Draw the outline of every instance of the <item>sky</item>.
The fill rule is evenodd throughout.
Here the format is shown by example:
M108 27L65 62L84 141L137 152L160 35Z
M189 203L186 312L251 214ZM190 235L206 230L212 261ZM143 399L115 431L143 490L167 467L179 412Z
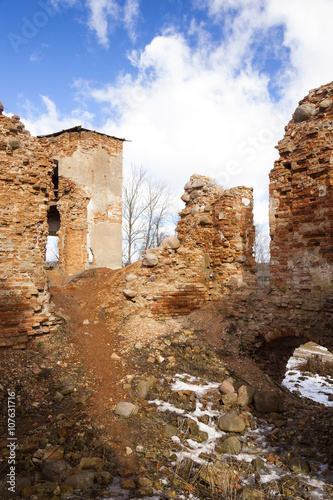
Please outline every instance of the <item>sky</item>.
M145 167L156 177L167 182L178 199L183 192L183 187L193 173L209 176L225 188L242 185L254 188L256 222L266 222L268 218L268 175L278 155L275 145L283 137L284 129L298 103L310 90L333 80L333 0L28 0L0 0L0 97L7 113L19 114L27 129L34 135L51 133L77 125L103 132L130 141L124 143L124 171L128 171L132 165Z

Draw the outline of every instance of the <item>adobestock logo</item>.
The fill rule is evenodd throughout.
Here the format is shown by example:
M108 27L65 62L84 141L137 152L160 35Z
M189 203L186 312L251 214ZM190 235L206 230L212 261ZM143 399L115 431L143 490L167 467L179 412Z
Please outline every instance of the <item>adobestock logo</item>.
M8 33L7 37L16 55L19 51L19 49L22 44L27 44L30 40L36 36L40 29L45 27L48 23L50 18L55 16L57 12L57 8L53 5L51 1L39 0L38 5L40 6L41 10L36 11L33 15L31 19L24 17L22 19L22 25L21 30L19 34L12 32Z

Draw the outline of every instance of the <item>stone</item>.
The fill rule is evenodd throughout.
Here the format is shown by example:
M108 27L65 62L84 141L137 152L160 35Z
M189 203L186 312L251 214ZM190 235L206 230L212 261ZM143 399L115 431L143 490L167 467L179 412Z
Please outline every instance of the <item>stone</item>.
M246 426L244 420L240 417L238 416L236 412L232 411L231 411L222 416L218 419L218 425L219 429L220 429L227 432L239 432L239 433L243 432Z
M231 394L235 392L235 389L233 385L228 380L224 380L219 387L219 391L223 394Z
M184 189L185 191L193 189L197 189L201 188L205 186L205 180L200 176L196 178L194 178L187 183L186 184L184 187Z
M153 267L157 265L158 263L158 258L155 254L148 252L143 256L142 265L148 267Z
M297 107L293 115L293 121L297 123L308 120L310 118L314 115L316 111L316 107L314 104L308 103L307 104L303 104Z
M333 102L333 100L329 98L327 98L323 100L319 103L319 111L322 112L326 111L328 108L332 106Z
M280 392L276 391L257 391L254 395L254 403L256 411L260 413L270 413L272 412L279 413L284 411L284 401L283 397Z
M236 436L232 436L224 440L221 444L221 449L223 453L231 454L234 455L238 455L240 452L242 448L242 444Z
M308 474L310 470L309 465L302 459L298 457L291 457L288 462L288 465L291 471L295 473L303 473Z
M61 393L57 391L55 395L54 396L54 401L59 402L64 398L63 394L61 394Z
M137 292L133 290L129 289L125 289L124 291L123 289L123 294L127 300L128 299L131 300L135 298L137 294Z
M200 217L199 222L200 225L208 225L212 223L212 222L211 218L205 215L204 215Z
M50 446L46 448L43 455L43 461L47 461L50 460L52 461L62 459L64 455L64 450L62 447L58 446Z
M142 399L146 399L149 393L150 387L149 382L146 380L142 380L141 382L140 380L137 386L137 391L138 397Z
M19 139L13 138L11 139L9 139L8 143L10 147L14 150L15 150L21 147L21 143Z
M180 246L180 242L178 238L170 236L170 237L165 238L162 242L160 246L163 247L175 250L179 248Z
M223 394L222 396L222 400L224 405L235 405L238 401L238 397L236 393L234 392L235 393Z
M178 428L170 424L166 424L163 429L164 433L167 437L177 436L179 431L178 432Z
M119 360L121 359L119 355L117 355L114 351L111 356L111 359L114 360Z
M190 198L189 194L185 193L181 196L181 200L185 202L185 203L189 202L191 198Z
M257 390L253 387L248 385L242 385L238 390L238 404L243 407L247 406L253 402L253 398L256 391Z
M190 418L187 418L186 420L186 424L188 429L191 434L197 434L199 430L199 428L198 423L194 420Z
M136 280L137 280L137 275L136 275L132 273L131 273L125 277L126 282L132 282Z
M99 457L83 457L80 461L79 468L82 469L98 469L102 468L103 463L101 458Z
M66 478L67 479L63 482L66 484L73 487L75 491L77 489L83 490L91 488L94 482L95 476L95 472L86 470L72 475Z
M41 473L42 479L45 480L54 482L59 483L63 481L70 471L71 467L69 463L62 459L60 460L52 460L45 463L42 468Z
M239 497L240 500L265 500L266 498L265 493L262 491L254 489L250 487L246 486L242 491Z
M46 497L49 494L53 494L57 487L58 486L56 482L50 481L45 481L42 483L37 483L35 486L36 491L37 493Z
M252 460L251 464L253 468L256 472L258 472L265 467L265 463L260 457L256 457L256 458Z
M127 418L138 413L138 407L135 405L129 402L122 402L118 403L115 409L115 414L123 417Z

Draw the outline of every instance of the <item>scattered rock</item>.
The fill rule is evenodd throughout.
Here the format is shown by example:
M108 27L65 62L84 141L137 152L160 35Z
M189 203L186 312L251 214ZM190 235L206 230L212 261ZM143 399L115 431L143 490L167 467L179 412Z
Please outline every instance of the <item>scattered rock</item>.
M238 402L238 397L236 393L229 393L231 394L226 394L222 395L222 398L223 404L227 406L234 405Z
M43 465L42 469L41 474L43 480L50 481L58 483L62 482L68 474L70 472L71 468L70 464L66 461L62 459L63 460L53 460L49 461Z
M231 394L235 392L235 389L233 385L228 380L224 380L220 386L219 387L219 391L223 394Z
M218 426L221 430L229 432L243 432L246 426L244 420L240 417L238 416L236 412L232 411L233 412L229 412L222 416L218 419Z
M163 429L166 436L171 438L173 436L177 436L178 434L178 428L170 424L166 424Z
M260 413L268 413L275 412L279 413L284 411L284 401L283 397L280 392L276 391L257 391L254 395L254 401L255 409Z
M251 464L253 468L256 472L258 472L262 469L264 469L265 463L260 457L257 457L253 460L252 460Z
M66 484L71 486L75 489L73 490L80 489L82 490L90 488L93 485L95 477L95 472L91 471L86 470L88 471L83 471L68 477L64 482Z
M137 280L137 275L136 275L132 273L131 273L125 277L126 282L132 282L136 280Z
M150 387L149 382L146 380L142 380L141 382L140 380L137 386L137 391L138 397L142 399L146 399L149 393Z
M243 407L247 406L252 403L254 395L256 391L256 389L255 388L248 385L242 385L238 390L238 404Z
M131 300L135 298L137 294L137 292L133 290L129 289L125 289L124 291L123 289L123 295L124 295L126 299Z
M310 470L309 466L305 461L298 457L291 457L288 463L290 470L295 473L303 473L307 474Z
M119 403L118 403L115 409L115 414L121 416L128 418L129 417L138 413L138 407L135 405L129 402L121 402Z
M144 256L142 262L143 266L149 267L153 267L157 265L158 263L158 258L155 254L147 252Z
M238 455L240 452L242 448L242 444L237 437L233 436L232 436L224 440L221 444L221 449L223 453Z

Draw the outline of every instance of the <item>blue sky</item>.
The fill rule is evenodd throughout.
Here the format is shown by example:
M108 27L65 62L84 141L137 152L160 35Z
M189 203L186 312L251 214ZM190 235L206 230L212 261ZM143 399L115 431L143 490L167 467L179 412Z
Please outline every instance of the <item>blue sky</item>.
M275 146L299 101L312 89L333 80L333 0L28 0L0 0L0 97L7 113L18 113L32 134L50 133L78 124L129 140L124 146L124 167L126 172L132 164L145 166L155 175L167 181L177 197L181 196L184 185L193 173L203 174L213 178L226 187L241 185L253 186L255 195L255 217L258 222L267 220L268 174L277 156Z

